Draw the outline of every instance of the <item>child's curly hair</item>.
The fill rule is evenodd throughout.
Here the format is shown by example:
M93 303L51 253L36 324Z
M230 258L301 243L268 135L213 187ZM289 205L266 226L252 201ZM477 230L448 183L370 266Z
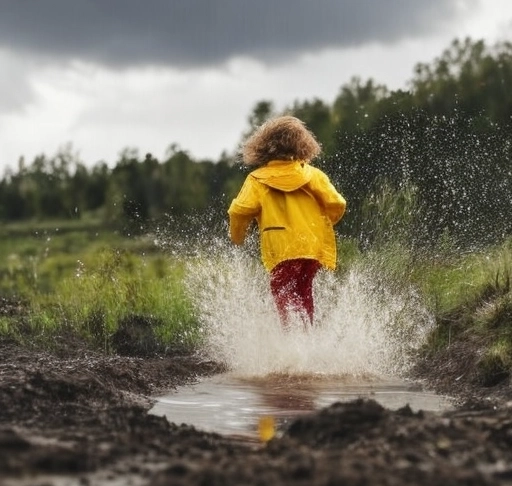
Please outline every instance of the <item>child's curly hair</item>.
M273 160L302 160L307 162L319 155L321 151L321 147L313 134L308 130L303 122L294 116L280 116L269 120L262 125L248 138L243 147L242 152L243 160L246 165L261 165Z

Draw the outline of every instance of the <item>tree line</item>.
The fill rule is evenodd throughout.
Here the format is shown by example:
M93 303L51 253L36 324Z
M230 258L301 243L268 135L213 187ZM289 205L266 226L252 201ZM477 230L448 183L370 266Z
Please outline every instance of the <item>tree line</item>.
M391 91L371 79L364 81L356 77L341 88L332 105L320 99L297 101L285 110L303 119L323 145L323 156L315 163L325 170L349 201L349 210L341 231L368 242L385 232L397 230L392 220L384 225L383 212L395 198L394 216L414 229L410 234L418 244L451 235L465 245L492 241L510 235L512 230L512 96L512 44L506 41L488 47L484 41L456 40L430 64L418 64L406 90ZM124 150L111 168L105 162L87 168L68 146L53 157L38 156L28 165L21 159L16 171L7 171L0 182L0 222L62 218L79 218L93 214L105 224L132 232L167 217L185 224L193 214L209 214L213 220L224 220L227 207L247 173L237 162L236 154L223 154L219 160L196 160L178 146L172 144L163 160L132 150ZM248 126L240 141L268 117L277 114L272 101L262 99L248 116ZM372 228L369 223L380 213L381 218Z

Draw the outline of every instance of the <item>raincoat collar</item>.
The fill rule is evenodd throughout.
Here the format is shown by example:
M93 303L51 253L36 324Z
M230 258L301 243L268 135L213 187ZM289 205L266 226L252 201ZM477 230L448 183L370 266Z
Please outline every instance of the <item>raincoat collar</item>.
M269 162L264 166L253 171L250 175L260 182L272 188L287 192L293 191L308 183L312 177L312 171L310 165L302 161L292 161L274 160Z

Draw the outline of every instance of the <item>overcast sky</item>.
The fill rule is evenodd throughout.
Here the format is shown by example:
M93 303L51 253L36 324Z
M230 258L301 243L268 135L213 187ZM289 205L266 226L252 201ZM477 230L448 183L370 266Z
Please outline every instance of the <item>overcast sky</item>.
M175 142L194 157L217 160L223 149L232 153L247 125L247 117L258 100L271 100L279 110L297 101L319 98L331 104L342 86L353 76L370 77L392 89L406 88L417 62L431 62L456 38L486 39L490 45L499 40L512 40L512 0L105 0L0 0L0 176L7 165L15 169L21 155L29 164L38 153L52 156L68 143L89 167L102 159L113 166L123 148L134 148L162 159L168 147Z

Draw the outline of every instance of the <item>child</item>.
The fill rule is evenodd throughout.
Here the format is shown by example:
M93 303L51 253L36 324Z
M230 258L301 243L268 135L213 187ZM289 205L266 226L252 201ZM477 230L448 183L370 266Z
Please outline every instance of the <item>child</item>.
M299 119L291 116L282 116L267 121L247 140L243 148L243 160L247 166L259 166L248 175L238 195L232 202L229 209L231 241L236 244L243 244L249 225L254 218L259 226L261 255L264 266L270 273L270 287L283 327L288 328L290 311L294 311L313 324L314 308L312 290L313 280L321 265L332 270L336 265L336 245L333 225L343 217L347 202L336 190L322 171L309 165L310 160L319 155L321 149L314 136Z

